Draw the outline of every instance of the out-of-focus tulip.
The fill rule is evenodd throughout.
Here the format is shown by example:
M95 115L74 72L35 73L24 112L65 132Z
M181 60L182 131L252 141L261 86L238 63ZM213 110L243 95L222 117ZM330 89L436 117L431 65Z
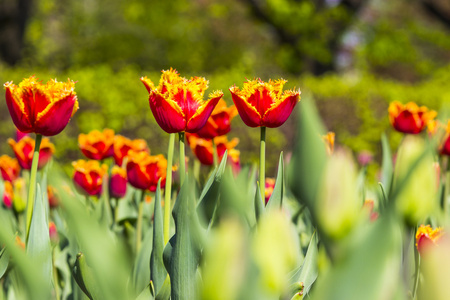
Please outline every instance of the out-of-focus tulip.
M21 140L17 142L12 139L8 139L9 144L13 150L18 161L18 162L23 169L30 170L31 168L35 143L34 139L28 136L24 136ZM39 154L38 169L40 169L46 165L49 161L54 153L55 149L54 145L50 142L48 138L43 138L41 142Z
M17 129L16 132L16 141L19 141L24 137L29 135L26 133L24 133Z
M118 166L122 166L124 158L128 155L128 151L132 150L136 152L144 151L150 154L150 151L145 140L139 139L131 140L127 138L117 134L114 138L114 144L113 148L115 153L113 153L115 162Z
M87 134L79 134L78 139L79 148L80 148L82 152L87 158L97 160L102 160L109 157L113 156L114 152L114 131L110 129L104 129L103 132L96 130L91 131Z
M87 196L95 196L100 197L102 190L103 179L107 171L107 166L104 164L100 165L98 161L93 160L87 161L83 160L79 160L72 163L75 171L73 177L75 185L79 191L83 194Z
M287 120L295 106L300 100L300 90L292 90L282 91L284 84L288 81L281 79L273 81L265 82L260 79L253 79L244 83L242 91L236 85L230 88L231 95L241 118L246 125L250 127L258 127L262 126L272 128L279 127Z
M190 147L192 151L202 164L207 165L213 165L214 161L213 152L214 154L213 145L213 141L216 145L217 151L217 155L220 162L226 150L230 150L234 148L239 143L239 139L234 138L229 142L226 136L222 136L214 138L214 140L210 140L200 138L194 134L194 135L190 134L188 137L188 142Z
M228 108L226 102L222 99L220 99L204 127L201 128L197 133L198 136L205 139L212 139L218 136L226 135L230 131L231 127L231 121L237 114L237 108L233 105Z
M0 167L1 175L4 181L8 181L11 182L15 180L19 176L20 172L20 167L18 162L16 158L12 158L6 155L2 155L0 158Z
M360 214L361 206L357 191L357 174L355 165L351 153L345 149L340 149L331 155L324 171L324 175L316 207L316 212L318 215L318 220L322 227L324 232L334 239L339 239L345 237L352 229ZM339 175L339 180L335 180L338 173Z
M20 248L25 249L25 244L18 235L17 237L16 235L15 241L17 246L18 245Z
M13 204L14 194L12 183L8 181L5 181L4 183L4 187L3 202L4 206L8 208L11 208Z
M446 127L446 131L443 142L442 143L439 150L441 154L445 155L450 156L450 122L449 120Z
M438 227L434 229L432 229L430 225L421 225L418 229L416 233L416 246L419 252L422 254L426 251L427 251L427 248L434 246L438 244L439 240L443 235L444 233L441 227Z
M26 207L27 201L26 202L27 196L27 190L26 183L24 179L19 177L13 183L14 190L14 194L13 207L16 213L20 213L24 211Z
M188 80L184 77L180 77L176 70L172 69L163 72L158 87L155 87L152 81L146 77L142 77L141 80L149 92L149 104L156 121L161 128L168 133L187 132L196 132L204 126L216 105L223 95L222 91L216 91L209 95L209 99L205 101L203 99L204 92L208 87L208 81L202 77L193 77Z
M363 210L364 210L368 213L370 220L371 221L373 222L377 220L379 215L378 212L374 211L374 201L370 199L366 199L363 206Z
M240 171L241 167L240 162L240 151L233 148L228 150L228 154L229 164L230 164L234 175L237 176Z
M322 138L325 144L328 155L330 155L333 153L334 149L335 137L335 133L330 131L326 135L322 136Z
M365 166L372 162L373 160L373 153L367 150L364 150L359 153L357 158L360 165Z
M424 141L420 137L409 135L403 141L399 148L395 166L394 175L395 175L393 183L395 187L409 175L407 182L403 184L403 188L399 191L395 202L398 212L404 218L406 222L412 226L424 219L432 212L436 205L437 181L433 155L431 151L423 158L418 166L410 174L410 169L414 162L424 153L426 145Z
M58 198L56 189L52 186L48 185L50 186L47 186L47 192L49 204L50 209L51 208L55 208L57 207L59 203L59 199Z
M53 245L57 244L59 240L59 238L56 226L54 222L49 222L49 234L50 240Z
M276 181L275 178L271 178L267 177L265 180L265 204L267 205L268 202L273 192L275 185Z
M111 172L110 185L109 183L110 196L116 198L121 198L125 196L126 195L127 187L127 175L126 170L116 165L114 165Z
M159 179L161 178L161 189L165 186L166 177L167 161L163 155L150 156L147 152L141 152L129 151L128 156L129 159L127 165L127 175L129 183L136 188L145 190L156 191L157 184Z
M427 124L437 116L437 112L433 110L429 110L427 107L423 106L419 107L416 103L410 102L404 105L397 101L395 101L390 103L388 110L389 114L389 118L390 122L394 128L398 131L403 133L416 134L420 133L427 125Z
M44 85L33 76L25 79L17 86L10 82L4 84L6 92L6 101L10 114L15 125L21 132L28 133L32 132L46 136L52 136L61 132L66 126L71 118L78 108L78 103L76 94L74 90L75 83L69 79L67 82L59 82L52 79Z

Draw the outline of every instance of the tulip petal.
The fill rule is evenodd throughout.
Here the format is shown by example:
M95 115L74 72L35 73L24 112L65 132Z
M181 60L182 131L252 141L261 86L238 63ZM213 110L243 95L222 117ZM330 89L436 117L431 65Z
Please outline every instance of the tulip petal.
M222 91L212 94L212 98L209 99L197 109L195 113L188 121L186 131L192 133L199 131L206 123L212 112L219 101L223 95Z
M37 114L35 125L35 132L47 136L52 136L57 134L61 132L67 125L72 115L77 98L74 94L61 99L61 100L53 102L46 107L43 111Z
M299 93L295 92L293 93L286 93L282 100L272 105L266 112L264 116L262 121L262 125L271 128L279 127L284 123L291 114L295 106L299 100Z
M181 132L185 130L186 124L184 114L179 106L173 101L165 99L162 95L157 92L151 92L149 98L149 104L156 121L161 128L168 133L172 133Z
M262 119L256 108L252 106L247 102L241 98L238 94L234 92L233 86L230 90L232 97L232 99L235 105L242 120L247 126L252 127L257 127L261 126L261 119Z
M6 93L6 102L12 119L16 127L22 132L26 133L33 132L33 128L32 124L30 120L30 116L29 107L25 105L20 97L14 97L12 89L15 87L11 87L12 83L5 85Z

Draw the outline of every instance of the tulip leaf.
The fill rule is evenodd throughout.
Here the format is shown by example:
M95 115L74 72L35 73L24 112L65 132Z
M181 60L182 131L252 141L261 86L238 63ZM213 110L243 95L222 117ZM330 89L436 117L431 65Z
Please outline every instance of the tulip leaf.
M137 211L136 206L134 202L134 198L135 190L130 188L129 190L130 190L127 194L123 199L118 200L118 206L117 221L118 223L122 223L127 220L131 221L132 220L133 221L137 219Z
M220 194L219 192L222 179L226 166L227 158L227 151L225 151L220 164L215 169L211 174L208 179L201 193L197 207L199 210L203 212L203 216L205 217L207 222L210 223L215 209L217 205Z
M281 152L279 160L278 168L278 172L275 185L273 191L273 192L268 202L266 207L270 210L275 209L281 209L283 203L284 189L284 171L283 152Z
M320 187L320 183L327 158L326 153L325 146L321 138L325 131L316 109L313 103L312 99L302 100L299 106L299 118L298 118L296 143L292 158L289 167L289 183L290 188L299 201L307 205L309 209L313 212L315 207L317 193Z
M157 300L166 300L170 299L171 285L169 276L166 276L166 278L160 290L157 294L155 298Z
M87 264L84 254L80 252L77 256L75 264L73 270L73 274L76 281L79 286L89 299L101 299L102 297L98 284L91 268Z
M10 257L9 253L6 248L5 246L0 252L0 279L2 278L6 271L8 266Z
M150 254L152 250L153 242L152 244L153 234L152 230L147 230L143 240L141 249L137 255L135 261L133 271L133 281L136 294L143 290L143 288L147 285L150 280L151 276L150 265Z
M389 142L387 138L385 133L383 133L381 137L382 149L382 160L381 177L381 181L385 189L389 194L390 189L391 191L391 187L393 176L393 167L392 156L390 147ZM391 195L387 195L388 197Z
M155 299L152 294L150 285L147 285L142 291L136 299L137 300L144 300Z
M305 258L302 264L298 269L294 271L290 279L290 284L302 283L303 287L303 293L308 294L313 284L318 276L318 257L317 240L317 236L315 232L310 241L306 254Z
M194 193L193 189L194 185L193 180L187 175L181 189L174 206L172 213L175 223L175 235L171 238L164 251L164 262L170 276L171 284L171 299L175 300L184 299L197 299L196 282L196 272L200 257L200 251L199 238L197 217L194 200Z
M40 184L38 182L36 196L34 203L34 207L30 227L29 236L27 244L27 253L31 259L37 262L40 265L41 275L50 289L51 284L52 272L52 252L49 234L49 227L47 221L47 215L45 211L45 207L43 201L42 192Z
M255 215L256 221L258 221L263 213L265 209L263 200L261 196L261 192L259 187L259 183L257 183L257 187L255 193L254 201L255 209Z
M153 247L151 251L150 262L150 266L151 274L150 279L152 280L156 295L158 294L167 276L167 272L164 265L163 258L164 245L163 226L163 216L161 206L161 193L160 184L161 180L159 180L158 183L155 196L154 218L153 227Z

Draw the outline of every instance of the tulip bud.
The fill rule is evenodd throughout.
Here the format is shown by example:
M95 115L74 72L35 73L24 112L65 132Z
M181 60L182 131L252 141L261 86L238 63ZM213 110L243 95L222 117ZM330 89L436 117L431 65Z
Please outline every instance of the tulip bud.
M338 150L331 155L324 171L324 176L322 180L322 187L319 193L319 197L316 208L319 222L326 234L333 238L338 239L344 237L352 228L358 218L361 207L359 203L359 198L357 192L357 175L355 165L350 152L343 150Z
M56 226L54 222L49 222L49 235L51 243L55 245L56 244L58 243L59 239L59 238Z
M25 210L26 206L27 192L25 180L22 178L18 178L13 182L14 188L13 209L18 213L20 213Z
M111 177L109 186L110 192L110 196L114 198L121 198L125 196L126 195L127 187L127 181L126 170L122 168L115 165L112 169L111 173Z
M408 224L413 225L426 218L432 212L435 207L435 202L437 190L437 184L436 171L434 164L432 153L430 151L426 156L412 172L409 178L402 188L395 200L398 213L402 216ZM396 189L409 172L411 167L414 163L422 154L425 150L425 143L421 138L414 136L406 136L399 149L396 162L394 174L394 186Z
M13 187L11 183L12 182L6 181L5 180L4 185L3 203L5 207L10 208L12 207L14 194L13 191Z
M416 246L419 252L422 254L426 251L428 251L428 248L437 245L438 242L444 233L443 234L442 228L439 227L435 229L432 229L430 225L421 225L418 229L416 233Z

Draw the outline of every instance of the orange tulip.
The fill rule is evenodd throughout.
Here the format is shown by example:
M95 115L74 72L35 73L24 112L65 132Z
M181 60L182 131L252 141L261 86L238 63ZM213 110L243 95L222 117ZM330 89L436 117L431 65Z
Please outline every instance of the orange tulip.
M335 133L330 131L326 135L322 136L322 138L325 144L328 155L330 155L333 153L334 149L335 137Z
M12 139L8 139L9 146L11 146L20 165L23 169L30 170L31 168L34 149L35 145L35 141L30 137L25 135L21 140L17 142ZM48 138L43 138L41 142L39 154L38 169L40 169L46 165L51 158L55 150L54 145L50 142Z
M145 190L156 191L156 189L159 178L161 178L161 189L165 186L166 177L167 161L163 155L150 156L147 152L141 152L129 151L128 156L129 159L127 165L127 175L129 183L136 188Z
M47 192L49 204L50 209L51 208L55 208L57 207L59 203L59 199L58 198L56 189L52 186L48 185L50 186L47 186Z
M79 146L82 152L87 158L97 160L101 160L113 156L114 152L114 147L113 149L114 141L114 131L110 129L104 129L103 132L96 130L91 131L87 134L79 134L78 139Z
M203 139L194 134L188 134L188 143L190 146L192 151L202 164L207 165L213 165L214 161L213 152L213 140L207 139ZM226 136L222 136L214 138L214 142L217 148L217 156L219 160L221 160L226 150L233 149L239 143L239 139L234 138L229 142Z
M437 114L435 110L430 110L424 106L419 107L416 103L410 102L404 105L397 101L395 101L390 103L388 110L389 114L389 118L390 122L395 129L400 132L404 133L417 134L421 132L426 127L428 123L435 118Z
M442 228L439 227L435 229L432 229L430 225L421 225L418 229L416 233L416 246L418 250L422 255L424 251L425 250L431 246L436 245L444 233L443 234Z
M17 159L13 158L10 157L6 155L2 155L0 158L0 169L3 180L11 182L15 180L19 176L20 172L20 167Z
M66 82L58 82L52 79L44 85L33 76L29 78L25 79L17 86L10 82L4 84L6 92L6 101L10 114L15 125L21 132L28 133L32 132L46 136L52 136L61 132L66 126L71 118L78 108L78 103L76 94L74 90L74 82L69 80Z
M260 79L253 79L244 83L242 90L235 86L230 88L231 95L241 118L246 125L252 127L266 127L273 128L281 126L285 122L300 99L300 90L290 90L282 92L283 86L288 81L281 79L265 83Z
M10 208L12 207L14 197L14 193L12 183L8 181L5 181L4 184L3 203L5 207Z
M75 171L73 177L75 185L80 192L85 195L95 196L100 197L102 190L103 178L107 172L107 166L104 164L100 165L99 161L91 160L87 161L83 160L79 160L72 163Z
M114 137L113 156L116 164L120 166L123 164L123 160L127 155L130 150L137 152L143 151L149 153L150 151L145 140L139 139L131 140L127 138L120 135L117 135Z
M231 127L231 121L237 114L237 108L233 105L228 108L226 102L221 98L213 111L211 115L208 119L204 127L201 128L196 134L200 137L206 139L211 139L218 136L226 135L230 131Z
M109 183L110 196L114 198L121 198L125 196L126 195L127 187L127 177L126 170L116 165L112 168L111 172L110 185Z
M209 99L204 102L203 97L204 93L208 86L208 82L205 78L199 77L194 77L187 79L179 76L176 70L172 69L163 72L158 87L155 87L151 80L146 77L142 77L141 80L149 92L149 101L150 107L158 125L165 131L169 133L186 132L196 132L204 126L216 105L223 95L222 91L216 91L209 95Z

